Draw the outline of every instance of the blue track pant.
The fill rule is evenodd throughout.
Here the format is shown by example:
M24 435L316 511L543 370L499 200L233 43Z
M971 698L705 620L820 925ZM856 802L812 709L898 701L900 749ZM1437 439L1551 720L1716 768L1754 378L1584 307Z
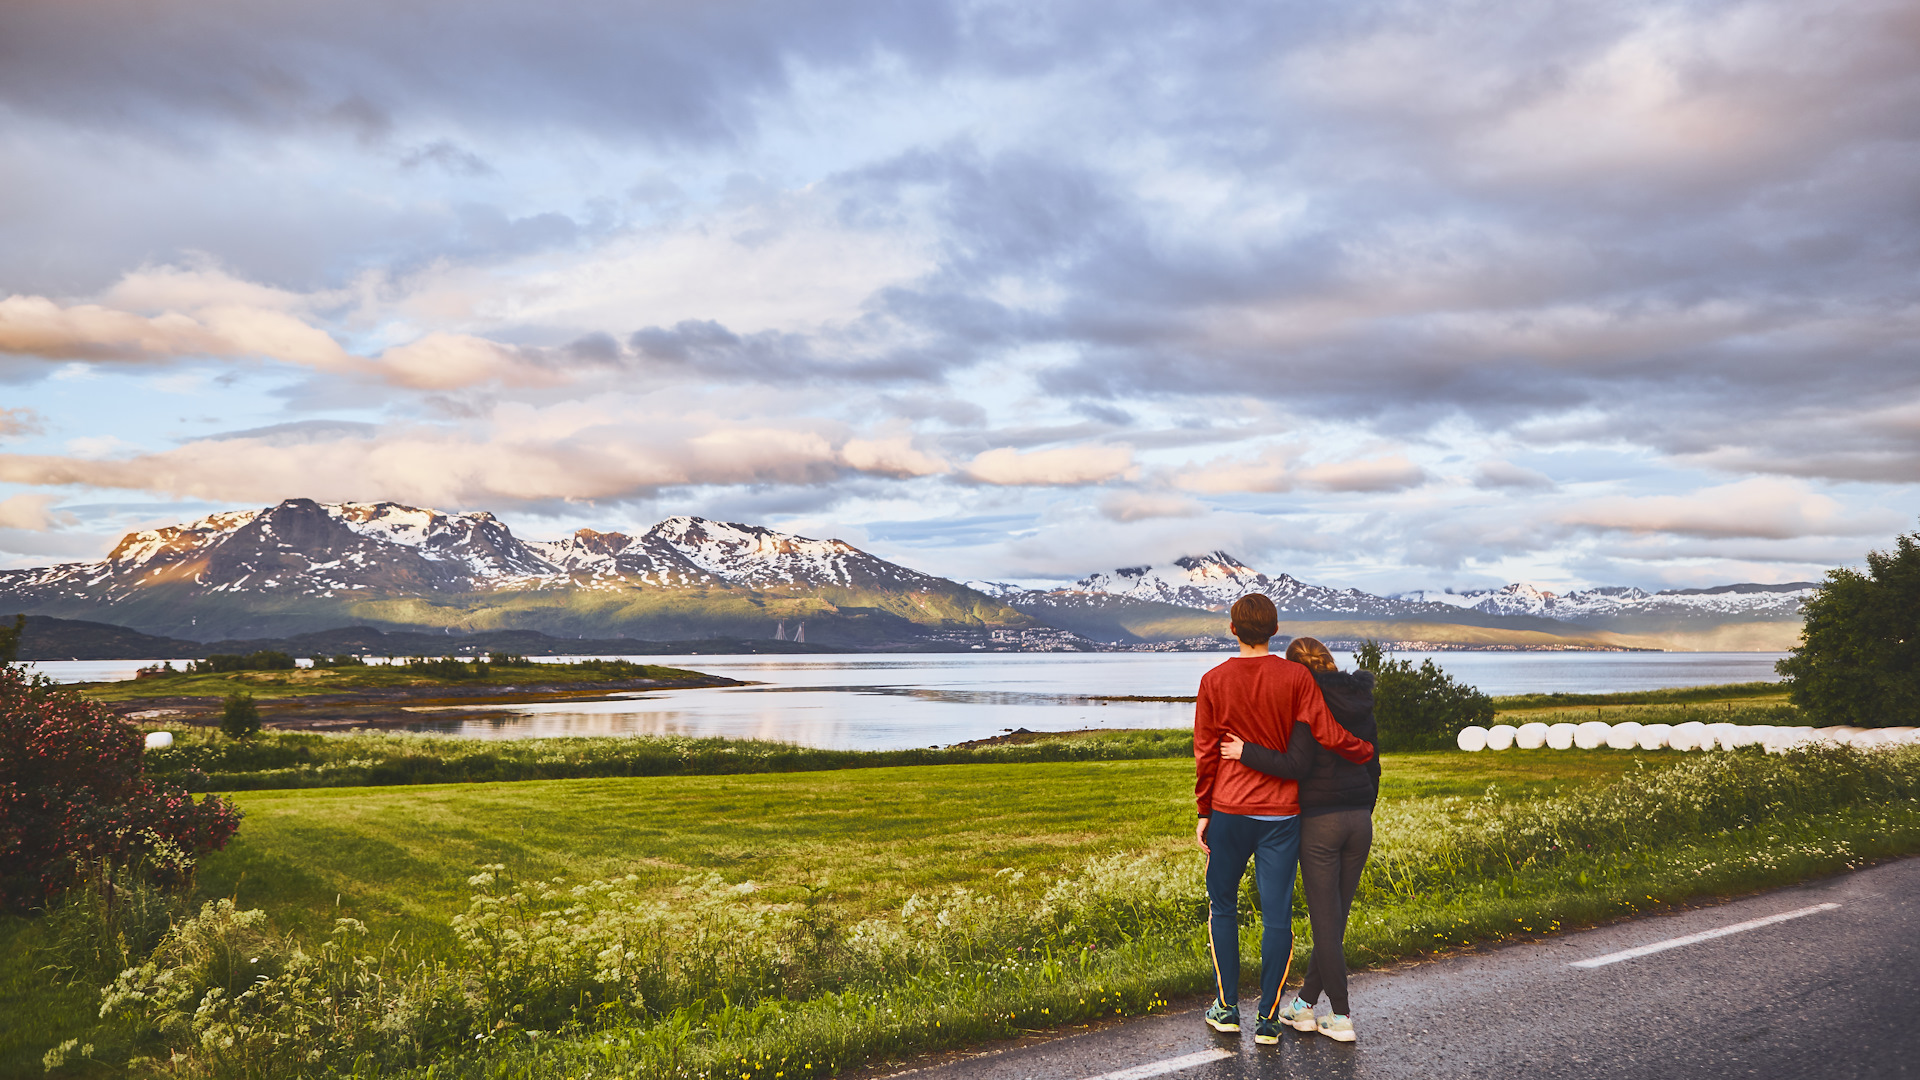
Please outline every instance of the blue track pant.
M1235 1007L1239 972L1238 890L1249 859L1253 860L1263 922L1260 1017L1277 1015L1280 991L1290 965L1293 942L1291 923L1292 896L1299 853L1300 818L1266 821L1246 816L1215 812L1210 816L1207 839L1210 850L1205 878L1210 904L1209 940L1215 971L1218 1001Z

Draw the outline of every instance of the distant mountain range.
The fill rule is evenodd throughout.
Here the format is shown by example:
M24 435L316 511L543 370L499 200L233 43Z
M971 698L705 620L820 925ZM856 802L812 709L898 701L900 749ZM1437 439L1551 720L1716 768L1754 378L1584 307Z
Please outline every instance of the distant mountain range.
M818 541L755 527L674 516L638 536L585 530L555 542L523 542L490 513L448 514L389 503L327 505L295 498L263 510L219 513L190 524L128 534L104 560L0 573L0 610L117 624L151 634L197 640L280 637L352 624L386 629L470 632L528 628L561 637L658 639L806 637L808 641L870 647L914 642L942 632L975 633L1035 626L1034 620L959 584L893 564L837 540Z
M1040 620L1094 636L1119 630L1171 635L1220 621L1194 618L1198 611L1223 612L1239 597L1253 591L1270 596L1291 631L1326 637L1388 637L1448 643L1499 644L1501 635L1481 631L1512 631L1511 644L1547 644L1528 637L1537 634L1568 636L1606 646L1669 648L1786 649L1798 636L1801 603L1818 586L1810 581L1776 585L1742 584L1651 593L1632 587L1607 587L1557 594L1522 582L1491 590L1460 592L1423 591L1384 595L1308 584L1286 574L1270 575L1256 571L1224 551L1178 559L1166 566L1134 566L1091 575L1064 589L1040 590L987 581L969 581L970 586Z
M1064 589L1031 589L985 581L958 583L878 558L840 540L816 540L754 526L672 516L637 536L584 529L557 541L524 541L489 513L448 514L390 503L323 504L296 498L265 509L214 514L193 523L128 534L104 560L0 573L0 612L104 623L172 640L172 651L219 639L286 640L351 626L368 633L490 634L529 632L617 647L620 641L792 640L857 648L962 647L1021 638L1003 632L1052 628L1123 646L1223 636L1222 611L1247 591L1266 593L1283 614L1283 633L1462 645L1784 649L1798 636L1800 604L1814 584L1754 585L1649 593L1623 586L1555 594L1522 583L1478 592L1415 592L1386 596L1309 584L1285 574L1262 574L1223 551L1094 574Z

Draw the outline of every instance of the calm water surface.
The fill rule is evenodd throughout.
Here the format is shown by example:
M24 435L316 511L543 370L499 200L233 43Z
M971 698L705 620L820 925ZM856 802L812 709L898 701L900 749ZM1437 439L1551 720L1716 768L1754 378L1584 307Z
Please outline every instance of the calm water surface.
M1112 654L956 654L630 657L633 661L687 667L748 682L750 686L633 694L609 701L486 708L490 718L434 720L434 710L421 710L417 729L484 738L578 735L673 734L771 739L829 748L876 749L950 744L1022 727L1037 731L1190 725L1191 705L1177 703L1092 702L1088 695L1191 695L1202 673L1227 658L1226 653ZM1773 653L1521 653L1454 652L1404 655L1417 661L1429 655L1456 678L1496 695L1531 692L1608 692L1775 679ZM143 662L68 661L31 665L51 677L65 681L129 678Z

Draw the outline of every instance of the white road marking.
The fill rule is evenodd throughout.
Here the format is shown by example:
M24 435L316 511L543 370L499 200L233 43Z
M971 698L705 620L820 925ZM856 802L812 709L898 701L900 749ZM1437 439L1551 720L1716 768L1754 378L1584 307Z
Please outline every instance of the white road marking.
M1748 921L1583 960L1572 962L1570 966L1581 968L1594 968L1761 927L1841 907L1839 903L1824 903L1818 905Z
M1215 1048L1090 1077L1084 1080L1143 1080L1237 1056L1236 1052L1219 1048Z

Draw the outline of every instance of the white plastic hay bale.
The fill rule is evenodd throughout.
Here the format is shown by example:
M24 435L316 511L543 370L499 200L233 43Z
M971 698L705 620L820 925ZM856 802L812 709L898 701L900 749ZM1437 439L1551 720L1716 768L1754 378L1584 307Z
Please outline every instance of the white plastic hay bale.
M1488 729L1475 725L1470 725L1461 729L1456 738L1456 742L1459 749L1469 752L1478 752L1487 748L1488 742Z
M1531 750L1538 749L1547 744L1550 727L1544 722L1530 722L1521 725L1516 729L1515 746L1520 749Z
M1720 742L1723 748L1729 750L1761 744L1763 739L1765 725L1728 725L1728 730L1721 733Z
M1698 721L1688 721L1674 726L1668 737L1668 744L1673 750L1690 752L1704 749L1709 739L1707 725Z
M1627 721L1611 726L1605 742L1609 748L1619 750L1638 749L1639 735L1643 727L1639 722Z
M1910 727L1893 727L1880 729L1886 741L1884 745L1920 745L1920 728Z
M174 739L172 733L167 731L156 731L148 733L145 737L145 748L152 750L167 749L173 745Z
M1740 726L1729 723L1715 723L1707 726L1714 747L1723 750L1733 750L1736 745L1735 740Z
M1639 734L1638 745L1640 749L1649 751L1666 749L1670 744L1670 738L1673 731L1673 725L1658 723L1643 726Z
M1514 745L1517 734L1517 728L1512 725L1504 724L1495 724L1489 728L1486 740L1486 749L1496 751L1507 750Z
M1596 749L1606 744L1611 732L1611 725L1598 721L1589 721L1577 725L1574 734L1574 746L1584 750Z
M1575 741L1577 728L1575 724L1562 722L1550 725L1546 735L1546 744L1549 748L1557 750L1566 750L1572 748Z
M1812 728L1782 727L1772 727L1761 734L1761 743L1768 753L1785 753L1816 741Z

